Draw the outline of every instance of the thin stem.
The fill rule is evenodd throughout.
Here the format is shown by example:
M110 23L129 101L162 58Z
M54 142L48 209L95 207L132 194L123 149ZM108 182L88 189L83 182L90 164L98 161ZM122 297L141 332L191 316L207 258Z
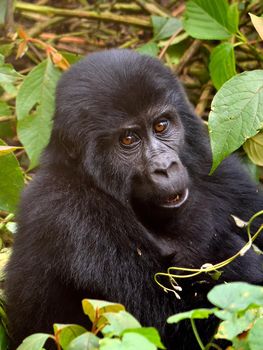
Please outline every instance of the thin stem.
M194 319L190 318L192 319L190 319L192 328L197 341L201 349L201 350L205 350L205 348L197 330L196 325Z

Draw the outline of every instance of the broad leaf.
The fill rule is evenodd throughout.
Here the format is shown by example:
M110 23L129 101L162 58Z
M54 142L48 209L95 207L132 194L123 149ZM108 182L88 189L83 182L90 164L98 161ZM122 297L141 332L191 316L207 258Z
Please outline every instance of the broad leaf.
M151 327L145 327L143 328L129 329L124 331L123 334L130 333L134 333L139 334L146 338L152 343L159 349L165 349L165 346L162 344L160 336L158 332L155 328Z
M157 41L166 39L170 37L177 31L181 28L182 28L182 23L179 19L175 18L167 18L155 16L151 16L154 34L154 40Z
M184 22L184 28L188 34L195 38L202 39L218 40L222 40L230 38L235 32L233 24L230 25L233 10L229 10L228 4L226 0L192 0L187 2L185 15ZM234 20L236 21L236 17Z
M155 345L142 335L135 333L127 333L123 336L122 340L105 338L100 341L100 350L133 350L137 349L144 350L155 350L157 349Z
M174 315L169 317L167 320L168 323L177 323L182 320L187 319L205 319L209 317L210 315L214 313L216 309L206 309L202 308L204 309L198 309L184 312L180 313Z
M67 349L68 350L99 350L99 338L94 335L94 334L90 332L85 332L87 333L84 333L73 340L72 340Z
M221 161L237 149L249 138L257 134L259 130L263 127L263 70L254 70L256 71L245 72L239 75L235 76L225 83L215 96L212 102L208 125L209 129L213 156L213 164L211 172L214 171Z
M248 156L254 164L256 164L260 166L263 166L263 132L260 132L255 136L247 140L243 146L244 149Z
M215 338L220 339L218 338L231 340L233 339L240 334L249 329L251 325L255 320L257 316L257 312L254 310L248 310L248 311L243 314L240 318L237 314L233 314L232 317L225 321L221 322L218 328L218 330L215 336Z
M30 168L31 169L37 165L40 153L47 144L49 139L52 124L51 121L54 111L55 88L61 73L57 68L55 68L50 59L42 62L31 71L25 79L17 95L16 107L18 122L18 135L26 150L31 161ZM31 112L34 108L34 113Z
M22 343L17 349L18 350L42 350L45 343L50 336L49 334L41 333L37 333L25 338L25 339Z
M252 305L259 306L263 306L263 287L259 286L251 285L247 283L241 282L231 282L233 283L224 284L216 286L208 293L208 300L213 304L223 309L226 309L230 312L235 312L246 309Z
M83 310L86 315L88 315L91 321L94 322L96 314L96 311L99 315L103 315L106 312L118 312L125 309L123 305L109 302L100 300L90 299L83 299L82 304Z
M212 51L210 58L209 70L214 86L219 90L222 85L228 80L236 74L235 60L234 49L233 45L227 42L219 45Z
M69 346L70 342L74 340L77 337L88 331L84 327L77 325L71 324L73 325L55 324L54 325L54 333L57 334L58 340L59 338L59 343L64 350Z
M117 336L120 336L123 331L127 329L134 328L141 328L140 324L132 315L125 311L120 311L117 313L107 312L103 314L103 317L108 321L109 325L106 325L103 329L101 333L106 334L110 333Z
M0 157L0 210L5 210L11 212L15 212L20 193L24 185L24 178L23 173L15 156L11 153L12 154L7 154ZM1 140L0 141L0 145L5 145Z

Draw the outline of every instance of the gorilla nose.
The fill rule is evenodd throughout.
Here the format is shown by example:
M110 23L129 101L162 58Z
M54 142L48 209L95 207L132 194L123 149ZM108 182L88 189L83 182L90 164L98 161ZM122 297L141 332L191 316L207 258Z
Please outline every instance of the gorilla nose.
M168 178L174 175L177 170L178 166L177 162L175 161L162 161L164 162L159 162L155 163L152 170L152 174L153 180L159 180L162 178Z

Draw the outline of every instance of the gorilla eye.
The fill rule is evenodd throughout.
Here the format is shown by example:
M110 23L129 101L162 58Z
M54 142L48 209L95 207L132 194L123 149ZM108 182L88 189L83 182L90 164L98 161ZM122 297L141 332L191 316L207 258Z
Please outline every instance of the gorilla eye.
M125 135L120 137L120 143L124 146L131 146L139 142L139 140L137 136L138 135L136 135L132 133L128 133Z
M165 131L167 129L168 125L168 120L161 120L154 124L153 128L154 128L155 133L161 133Z

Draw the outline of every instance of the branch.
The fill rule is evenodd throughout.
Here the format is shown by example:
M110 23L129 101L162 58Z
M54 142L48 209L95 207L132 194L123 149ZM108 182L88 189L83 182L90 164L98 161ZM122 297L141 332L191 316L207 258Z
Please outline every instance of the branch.
M92 19L105 21L110 22L114 22L124 24L128 24L141 27L148 28L152 28L150 21L148 20L132 16L127 16L119 15L108 12L103 12L99 13L94 11L78 10L65 9L59 8L55 8L48 6L44 6L18 1L14 4L17 11L26 11L45 14L50 15L54 15L66 17L74 17Z

